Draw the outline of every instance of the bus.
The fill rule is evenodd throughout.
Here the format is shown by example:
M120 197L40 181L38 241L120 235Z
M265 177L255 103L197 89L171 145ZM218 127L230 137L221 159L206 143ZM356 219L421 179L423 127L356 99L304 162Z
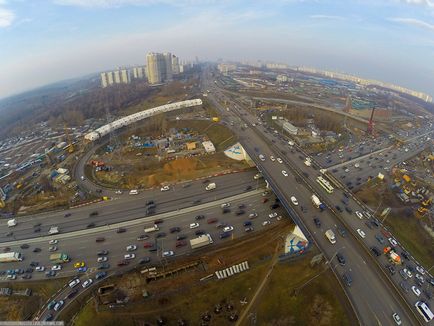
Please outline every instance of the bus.
M334 189L331 185L330 182L321 176L319 176L316 180L328 193L332 194Z
M417 301L419 302L416 302L415 306L417 310L423 317L426 322L429 322L434 319L434 315L432 311L429 308L426 303L422 301Z

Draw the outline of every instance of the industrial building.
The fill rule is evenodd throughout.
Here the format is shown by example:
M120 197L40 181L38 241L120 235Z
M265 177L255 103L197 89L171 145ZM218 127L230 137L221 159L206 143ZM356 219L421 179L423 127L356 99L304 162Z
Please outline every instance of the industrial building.
M297 135L298 131L298 128L290 123L286 121L284 122L283 123L283 129L290 134L295 135Z
M85 140L90 141L94 141L103 137L111 132L131 124L158 114L171 111L194 106L202 105L202 99L193 99L164 105L139 112L119 119L114 121L99 128L89 133L84 136Z

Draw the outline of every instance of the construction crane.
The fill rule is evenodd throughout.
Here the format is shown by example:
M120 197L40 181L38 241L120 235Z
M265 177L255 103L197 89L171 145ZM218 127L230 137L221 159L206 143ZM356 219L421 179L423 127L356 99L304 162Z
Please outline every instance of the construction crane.
M68 145L68 151L69 153L73 153L74 151L74 147L70 136L69 133L66 123L65 122L64 127L65 133Z
M367 132L369 135L373 135L374 129L374 123L373 119L375 110L375 107L372 108L372 109L370 118L368 123Z

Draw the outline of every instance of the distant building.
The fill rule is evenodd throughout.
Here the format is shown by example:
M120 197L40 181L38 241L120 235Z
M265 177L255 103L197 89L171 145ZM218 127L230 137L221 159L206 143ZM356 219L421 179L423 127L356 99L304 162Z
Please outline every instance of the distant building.
M172 71L173 75L176 75L180 73L180 71L179 58L177 56L173 55L172 56L172 60L171 58L172 64Z
M266 68L271 69L288 69L288 65L287 64L273 63L267 63L266 66Z
M107 83L108 85L112 85L114 82L113 78L113 74L111 71L106 73L107 79Z
M347 97L345 106L343 111L347 113L349 113L351 111L352 107L352 102L351 97L349 94Z
M288 132L288 133L293 135L297 135L298 131L298 128L290 123L286 121L284 122L283 123L283 129Z
M133 67L132 72L133 78L136 79L140 79L144 78L144 67L139 66L137 67Z
M121 82L126 84L130 83L130 75L129 70L125 69L121 69L123 70L120 70L121 78Z
M288 76L284 75L277 75L276 80L276 81L281 83L288 82Z
M146 56L148 80L150 84L159 84L168 81L172 80L172 54L168 52L163 54L150 52Z
M163 53L165 64L163 75L163 80L166 81L171 81L173 77L172 68L172 54L169 52L165 53Z
M202 143L202 144L204 148L207 153L214 153L216 150L213 143L210 141L205 141L203 142Z
M187 142L186 145L187 150L195 150L197 146L196 147L196 142Z
M114 83L119 84L121 81L120 76L120 72L121 71L117 70L113 72L114 78Z
M237 66L234 64L228 64L222 63L218 65L218 70L223 74L227 74L228 72L236 70Z
M104 72L100 74L101 78L101 87L104 88L108 86L107 76L108 75Z

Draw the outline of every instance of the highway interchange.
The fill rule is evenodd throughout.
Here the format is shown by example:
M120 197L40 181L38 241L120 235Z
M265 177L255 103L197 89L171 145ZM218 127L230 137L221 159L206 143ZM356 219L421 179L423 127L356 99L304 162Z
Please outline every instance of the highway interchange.
M13 251L22 251L26 259L21 263L8 264L9 269L26 268L32 260L49 268L48 255L49 239L59 239L58 251L69 253L73 262L66 265L55 277L71 277L77 273L71 264L77 261L85 261L89 269L81 278L83 281L97 272L96 252L100 249L109 249L109 274L133 268L141 258L150 257L151 262L160 261L162 250L174 250L175 256L186 254L189 250L189 244L176 249L176 235L168 231L170 227L179 226L182 233L187 235L187 240L193 237L195 230L188 227L196 215L202 214L206 216L204 221L211 216L234 226L234 238L245 234L243 224L248 218L249 213L255 211L259 216L254 221L254 229L265 229L262 224L270 212L269 204L263 204L259 189L264 184L253 179L254 172L245 172L234 175L219 176L211 179L219 185L214 192L204 192L205 183L201 180L171 186L171 191L162 192L158 189L151 189L134 196L104 190L104 194L113 195L113 200L62 212L47 213L19 220L19 224L13 229L13 235L0 234L0 240ZM203 90L213 90L209 97L221 112L225 121L237 121L247 124L247 128L233 128L241 142L294 220L306 233L310 240L318 246L329 261L329 265L337 275L358 317L358 323L365 325L392 325L391 315L395 312L399 313L405 325L416 324L420 320L415 317L412 305L416 300L415 294L405 292L400 288L401 278L399 273L390 276L385 268L387 262L385 257L373 258L369 248L375 245L382 248L374 236L381 234L381 227L367 228L368 220L356 218L354 211L368 211L344 189L337 189L331 194L326 194L315 181L319 173L317 168L306 166L299 157L305 155L300 149L288 146L286 138L271 131L264 125L251 126L259 121L253 115L241 110L241 104L224 95L208 77L204 76L202 83ZM160 231L167 234L158 241L158 252L150 252L143 248L143 242L154 242L155 234L145 241L138 241L137 237L143 233L143 227L152 225L156 218L163 219ZM246 213L240 216L222 214L220 204L232 196L245 196L231 201L231 205L246 204ZM138 244L137 256L131 264L123 267L116 265L126 253L125 247L130 244ZM311 205L310 196L315 192L329 208L322 213ZM210 233L219 243L219 231L214 224L200 222L200 229ZM345 193L349 197L347 205L354 213L336 212L335 203L341 203ZM331 245L323 235L326 229L333 229L337 235L337 244ZM153 216L145 217L145 207L148 200L154 200L157 205ZM354 167L348 175L362 180L367 177L360 172L373 173L373 169L358 170L360 174L355 175ZM48 228L53 225L60 226L61 234L47 237ZM351 287L347 287L342 280L342 274L349 271L353 280ZM95 191L97 187L86 180L80 180L82 187ZM76 169L76 178L83 176L84 158ZM335 258L339 251L347 260L344 266L340 265ZM66 297L70 289L66 286L55 298L59 299ZM397 152L396 162L412 153ZM231 108L228 112L220 103L223 99L230 103ZM44 318L53 313L44 308L39 317ZM294 195L300 204L294 207L289 198ZM367 236L363 239L355 232L361 228ZM314 216L320 219L322 225L318 228L313 221ZM45 278L45 274L32 272L34 278ZM270 156L281 157L282 163L270 160ZM125 233L117 234L116 229L120 227L127 228ZM24 243L31 245L27 250L17 248ZM99 243L95 242L96 237L104 237L106 241ZM257 158L261 153L267 158L262 162ZM31 252L36 246L43 251L37 253ZM414 148L409 144L410 150L418 150L416 140ZM282 176L282 169L289 173L288 177ZM403 305L404 300L410 303L409 307ZM98 215L90 217L91 213L97 211ZM335 173L338 179L343 174ZM34 232L36 228L41 228L40 232ZM414 278L407 283L413 284ZM68 212L72 216L64 217ZM89 229L89 223L95 224ZM345 229L345 238L341 235ZM231 239L222 239L223 243ZM84 250L91 247L92 251Z

